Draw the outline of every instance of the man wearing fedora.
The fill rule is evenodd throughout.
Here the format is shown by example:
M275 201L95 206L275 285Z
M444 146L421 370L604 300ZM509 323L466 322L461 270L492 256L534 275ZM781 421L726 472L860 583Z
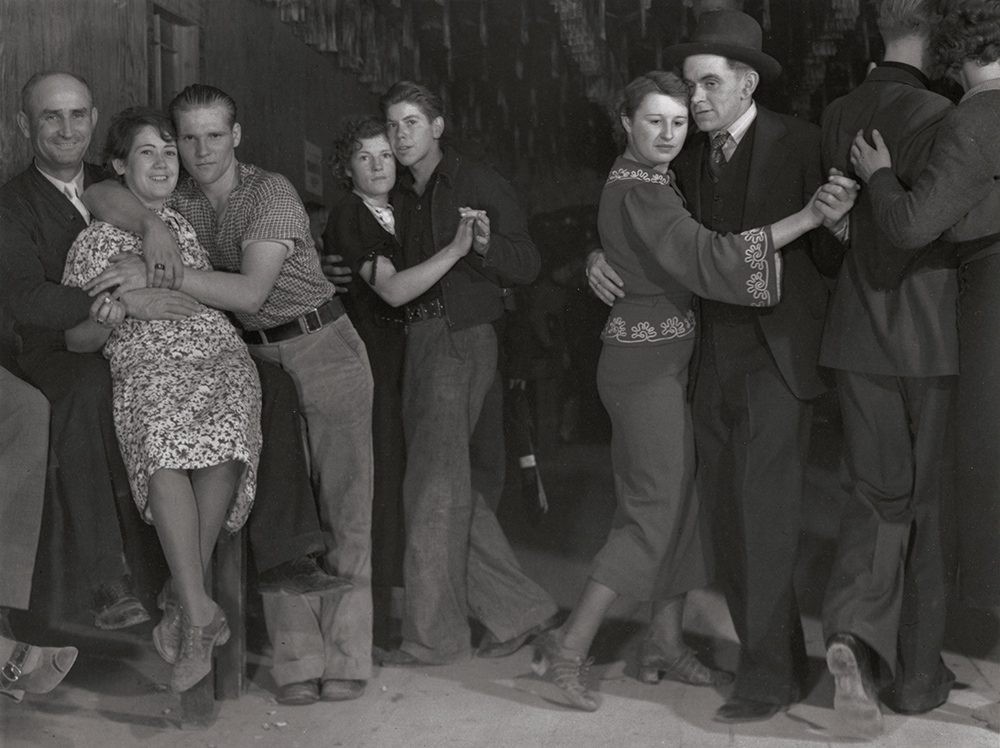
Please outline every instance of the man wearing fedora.
M719 722L743 722L767 719L801 698L807 670L806 648L792 580L800 531L800 516L812 415L811 400L826 390L816 366L829 291L817 267L828 265L831 274L844 249L836 237L847 235L847 221L841 216L785 247L782 302L767 311L706 300L700 301L698 353L692 366L694 423L698 460L698 485L710 523L717 571L742 646L733 691L714 717ZM770 223L802 207L825 180L821 165L820 128L790 116L777 114L753 102L758 81L778 78L782 66L762 50L762 29L752 17L736 10L702 12L690 42L667 49L668 62L681 68L692 93L691 111L698 128L672 165L693 217L714 231L735 232ZM600 257L590 257L589 284L602 299L611 300L620 284Z

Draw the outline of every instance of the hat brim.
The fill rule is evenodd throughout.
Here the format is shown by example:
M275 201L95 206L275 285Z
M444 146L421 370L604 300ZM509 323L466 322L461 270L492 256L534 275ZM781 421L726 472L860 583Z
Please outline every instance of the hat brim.
M693 42L676 45L664 51L665 60L672 65L682 69L684 60L690 56L703 54L720 56L744 62L758 71L762 78L770 80L780 76L782 68L779 62L767 54L741 46L712 42Z

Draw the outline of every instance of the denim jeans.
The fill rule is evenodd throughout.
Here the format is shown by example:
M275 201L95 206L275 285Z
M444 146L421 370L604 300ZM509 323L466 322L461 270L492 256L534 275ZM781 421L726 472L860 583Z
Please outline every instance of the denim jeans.
M469 614L477 618L500 642L512 638L554 615L557 607L549 595L523 573L495 517L471 483L469 442L487 392L497 372L497 341L492 325L486 324L452 332L443 318L413 323L408 329L404 382L403 418L407 444L407 468L403 486L407 541L404 564L405 596L402 649L428 664L442 664L468 657L470 650Z
M313 479L323 530L331 535L334 543L325 555L327 570L351 581L355 587L338 598L306 599L300 596L264 595L264 613L274 650L273 676L279 685L310 679L367 679L371 673L372 619L371 576L371 517L373 492L371 422L373 383L364 346L346 314L315 333L276 343L250 346L252 354L283 367L295 380L305 424Z

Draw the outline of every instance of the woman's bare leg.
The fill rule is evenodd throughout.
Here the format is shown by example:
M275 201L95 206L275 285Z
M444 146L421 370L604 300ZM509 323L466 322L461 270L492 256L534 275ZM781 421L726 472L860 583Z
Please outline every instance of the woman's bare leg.
M654 642L666 660L673 661L679 658L684 652L686 648L683 639L682 622L686 596L680 595L665 600L653 602L652 611L652 618L646 638Z
M201 519L191 480L185 470L163 468L157 471L150 477L148 502L158 536L172 576L172 586L182 607L196 625L204 625L210 621L214 612L214 604L205 589L200 538Z
M589 577L580 598L566 622L555 633L561 641L561 646L567 654L585 658L600 626L608 610L617 597L617 593L612 589Z
M239 479L244 466L242 462L233 460L192 471L191 481L197 501L201 527L200 539L203 574L207 574L208 569L216 543L235 495Z

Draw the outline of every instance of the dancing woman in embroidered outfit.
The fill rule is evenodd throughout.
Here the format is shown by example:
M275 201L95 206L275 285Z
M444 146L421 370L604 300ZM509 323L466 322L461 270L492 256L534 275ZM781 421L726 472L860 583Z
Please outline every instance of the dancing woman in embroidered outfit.
M624 281L625 296L614 304L603 334L604 345L597 372L599 392L612 420L611 455L618 507L608 539L594 561L580 600L563 627L536 639L535 670L552 678L572 706L592 712L599 706L580 679L590 645L610 605L620 595L653 602L653 620L640 654L640 679L654 683L663 677L694 685L715 685L731 681L731 674L705 667L683 643L681 623L686 592L709 583L699 528L699 505L694 487L695 458L691 416L685 393L695 330L694 295L747 306L774 306L780 297L781 259L776 250L821 223L823 216L811 204L780 222L738 235L720 235L699 225L685 208L668 169L687 137L689 98L685 84L674 74L655 71L635 79L625 90L618 112L628 143L624 154L616 161L603 190L599 210L599 232L608 260Z
M244 524L253 502L261 440L259 379L245 345L223 312L206 307L194 315L147 321L124 317L124 307L104 292L96 298L89 320L66 332L67 348L74 351L103 350L111 365L115 426L137 507L147 521L155 525L171 574L180 609L166 611L152 638L162 656L174 665L171 684L174 691L185 691L210 672L212 649L230 637L226 617L204 588L207 566L222 526L234 533ZM179 166L173 126L160 111L137 107L120 112L111 123L105 149L108 161L134 195L167 224L178 243L185 266L210 270L208 257L187 220L165 205L177 182ZM78 236L67 256L62 284L83 286L107 268L114 254L141 253L141 237L97 220Z

